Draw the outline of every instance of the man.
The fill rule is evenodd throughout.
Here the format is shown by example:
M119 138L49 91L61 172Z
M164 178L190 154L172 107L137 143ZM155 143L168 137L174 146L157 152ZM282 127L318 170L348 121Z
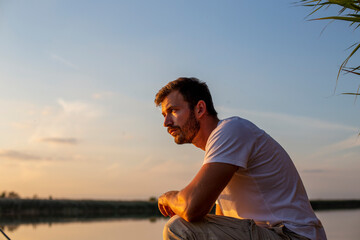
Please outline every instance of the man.
M164 126L173 137L177 144L191 143L206 152L202 167L191 182L183 189L179 191L168 191L158 198L159 209L162 214L171 218L164 228L164 239L253 239L326 239L325 233L320 221L316 217L312 209L300 177L291 159L282 147L266 133L247 120L237 117L219 120L207 85L195 78L180 78L169 83L158 92L155 99L155 104L161 107L164 118ZM216 215L209 214L216 201Z

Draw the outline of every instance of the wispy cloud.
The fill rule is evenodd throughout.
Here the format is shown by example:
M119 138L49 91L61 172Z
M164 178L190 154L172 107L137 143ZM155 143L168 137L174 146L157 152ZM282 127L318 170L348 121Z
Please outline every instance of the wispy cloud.
M13 122L12 121L11 126L16 129L21 130L31 129L34 125L34 123L29 121L25 121L21 122Z
M316 152L310 156L310 159L316 159L327 156L331 156L339 152L352 149L356 149L356 148L360 149L360 139L356 136L358 135L351 135L351 136L345 139L335 143L325 146L321 148Z
M220 112L228 114L237 114L246 118L252 121L269 133L283 145L294 159L300 161L306 160L307 163L311 163L315 169L321 169L322 167L313 165L316 163L320 164L326 162L330 165L330 162L335 164L339 161L352 161L354 155L360 151L360 139L356 136L359 130L357 126L351 126L340 123L332 122L325 119L321 119L310 117L274 112L270 112L256 111L244 109L239 109L219 108ZM308 172L315 170L305 170Z
M78 67L74 64L67 60L62 57L59 56L55 54L51 54L51 58L56 61L61 63L73 69L78 69Z
M44 138L39 140L42 142L54 144L67 145L75 145L79 143L78 139L74 138L62 138L56 137L52 137L50 138Z
M219 107L220 110L226 113L232 113L237 112L247 116L257 117L263 119L271 121L276 121L288 125L293 125L301 127L313 128L327 130L327 129L332 130L341 130L346 131L357 132L358 128L354 126L345 125L322 120L320 119L302 116L297 115L293 115L282 113L272 112L256 111L244 109L232 109L224 107Z
M92 98L98 100L110 98L115 95L113 94L115 93L108 91L104 91L106 92L100 92L92 94Z
M360 147L360 140L357 135L353 135L349 137L348 138L336 143L332 145L328 146L329 150L337 151L349 149L353 148Z
M77 114L75 115L80 115L83 117L96 117L100 115L100 113L98 109L94 106L91 105L84 102L78 101L66 101L60 98L57 102L61 107L64 114L68 115L72 115Z
M57 100L57 106L49 107L44 108L41 114L41 117L35 130L30 139L30 142L39 142L50 143L59 145L63 144L74 145L79 143L79 138L87 138L84 136L90 132L89 128L93 122L97 120L102 114L101 108L97 105L92 104L84 101L68 101L61 98Z
M44 159L40 157L35 155L30 154L23 152L11 150L0 150L0 158L10 160L42 160Z

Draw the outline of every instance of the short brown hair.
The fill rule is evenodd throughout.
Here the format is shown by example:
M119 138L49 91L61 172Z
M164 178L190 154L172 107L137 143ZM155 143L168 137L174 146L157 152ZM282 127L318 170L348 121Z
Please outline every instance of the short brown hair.
M162 102L171 92L176 90L180 92L184 98L185 101L188 102L190 110L193 110L197 103L202 99L206 104L207 110L210 115L217 117L217 113L214 107L212 99L210 92L206 83L199 80L199 79L192 77L190 78L182 77L170 82L162 88L158 92L155 97L155 103L158 107Z

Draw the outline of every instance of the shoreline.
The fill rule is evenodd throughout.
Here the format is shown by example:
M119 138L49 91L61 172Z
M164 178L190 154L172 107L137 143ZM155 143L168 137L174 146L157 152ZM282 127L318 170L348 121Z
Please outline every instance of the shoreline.
M80 200L58 199L18 199L0 198L0 222L9 220L24 221L30 221L44 219L50 220L59 219L77 219L77 220L113 218L119 219L124 218L154 218L162 216L157 207L157 201L125 201L103 200ZM310 202L315 212L316 211L334 210L347 209L356 209L360 208L360 200L353 199L355 200L311 200Z

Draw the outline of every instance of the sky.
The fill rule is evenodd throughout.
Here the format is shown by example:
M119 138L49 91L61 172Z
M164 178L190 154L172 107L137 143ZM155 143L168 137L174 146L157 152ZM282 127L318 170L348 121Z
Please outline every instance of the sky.
M23 197L87 199L148 199L169 190L179 190L188 184L202 164L204 152L191 145L177 145L163 126L161 111L153 102L156 92L167 83L180 77L196 77L208 84L220 119L236 116L248 119L267 132L287 150L300 173L310 199L341 199L360 198L360 138L360 103L353 98L340 93L357 91L359 78L344 74L336 81L339 66L349 53L348 47L355 43L360 33L342 22L310 21L310 8L296 6L295 1L203 0L194 1L180 0L133 0L129 1L59 0L0 0L0 191L14 191ZM326 16L337 11L329 9L314 16ZM355 63L360 59L356 55L349 63Z

